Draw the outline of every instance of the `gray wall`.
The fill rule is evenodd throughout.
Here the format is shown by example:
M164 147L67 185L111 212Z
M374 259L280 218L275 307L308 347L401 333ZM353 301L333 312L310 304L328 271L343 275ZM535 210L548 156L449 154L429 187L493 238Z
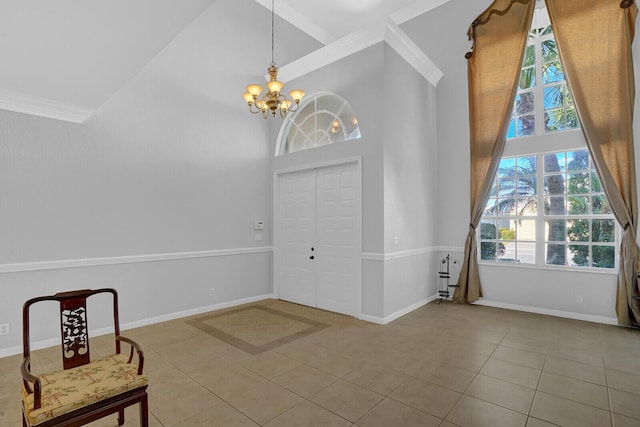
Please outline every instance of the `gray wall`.
M385 44L385 100L389 100L390 108L385 108L380 120L384 122L384 238L386 259L384 265L384 317L391 316L428 299L436 294L437 274L437 263L434 258L434 248L437 244L437 202L436 101L436 89L420 75L390 47Z
M130 325L156 321L270 295L272 291L271 229L256 233L253 228L254 219L271 224L271 148L267 122L248 113L241 97L244 86L263 78L260 74L269 61L269 11L251 0L221 0L214 3L81 126L0 110L0 323L10 323L11 334L0 337L0 355L17 351L21 334L21 305L27 298L76 288L116 287L121 295L121 321ZM316 49L319 44L290 26L279 21L284 63ZM99 328L107 324L103 317L92 318L92 327ZM256 17L257 26L236 25L250 17ZM37 339L51 337L37 326L34 335ZM249 66L245 58L257 55L256 64ZM233 39L235 48L229 50L226 40Z

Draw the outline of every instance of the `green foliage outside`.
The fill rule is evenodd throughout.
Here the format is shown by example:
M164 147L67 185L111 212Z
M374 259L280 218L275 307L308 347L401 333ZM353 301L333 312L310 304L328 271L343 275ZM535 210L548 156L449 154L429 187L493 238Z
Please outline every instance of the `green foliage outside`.
M589 170L588 151L573 152L573 158L568 164L568 171L577 171L570 174L568 181L569 214L589 214L591 209L596 214L605 214L611 213L606 197L602 194L593 194L589 196L580 196L579 194L588 193L590 188L593 193L602 193L601 184L595 172ZM567 234L569 242L615 242L615 221L611 219L600 219L586 220L569 220L567 226ZM591 249L592 263L594 267L605 268L615 268L615 250L614 246L592 245ZM574 264L580 266L590 266L589 245L569 244L569 249Z
M499 231L500 240L515 240L515 230L513 230L506 228L500 228Z
M495 260L500 257L504 255L506 248L503 243L489 242L481 242L481 260ZM489 223L481 223L480 230L480 237L482 240L487 239L496 239L496 225Z

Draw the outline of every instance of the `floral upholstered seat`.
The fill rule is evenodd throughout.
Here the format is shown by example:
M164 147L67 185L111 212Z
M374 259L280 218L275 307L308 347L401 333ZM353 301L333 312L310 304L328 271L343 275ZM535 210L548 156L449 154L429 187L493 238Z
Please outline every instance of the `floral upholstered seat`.
M127 363L128 356L124 354L115 354L95 361L89 364L66 370L61 370L38 375L42 381L42 407L34 410L34 396L22 388L24 410L30 424L34 426L50 419L113 396L118 394L147 384L147 377L143 375L137 375L138 364Z
M53 295L31 298L23 304L23 361L21 366L23 427L44 427L81 426L117 412L119 427L125 423L125 409L133 405L139 405L140 427L148 427L148 378L143 374L144 362L144 353L137 342L120 334L117 291L113 287L93 290L87 289L57 293ZM59 305L61 340L62 370L42 373L31 370L31 346L30 342L31 308L57 301ZM87 317L87 299L95 295L103 295L97 299L108 297L109 293L112 297L114 353L106 357L92 359Z

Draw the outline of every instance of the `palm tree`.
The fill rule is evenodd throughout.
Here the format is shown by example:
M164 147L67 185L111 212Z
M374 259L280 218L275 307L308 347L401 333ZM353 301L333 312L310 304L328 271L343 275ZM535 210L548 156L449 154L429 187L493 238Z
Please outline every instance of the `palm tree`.
M539 42L541 59L540 67L536 67L536 44L527 45L524 55L519 84L519 92L517 96L513 115L516 119L515 128L515 136L535 135L535 87L541 84L545 87L539 93L543 99L538 101L544 103L545 132L552 132L576 128L580 126L570 91L565 83L564 70L559 55L555 39L549 38ZM531 30L530 39L548 35L552 32L550 27ZM537 68L541 68L541 81L537 80Z
M557 173L545 176L545 196L550 196L545 198L545 215L565 215L565 181L559 164L558 157L554 154L548 154L544 156L544 173L557 172ZM554 265L566 265L566 252L564 244L556 243L549 243L547 247L546 263ZM548 219L549 226L547 240L549 242L566 242L566 228L564 219Z
M537 156L520 157L511 165L499 168L494 190L497 201L494 205L487 209L486 214L492 216L523 215L536 213L538 202L537 175ZM544 171L552 174L545 176L544 187L544 211L546 215L565 215L565 182L558 158L555 154L544 155ZM559 243L548 243L546 260L546 264L564 265L566 261L566 251L565 246L566 234L565 219L550 219L547 241Z
M535 156L520 157L514 164L514 166L507 166L499 167L497 175L497 179L495 191L498 198L497 203L487 211L489 215L523 215L527 213L535 212L537 207L537 168Z

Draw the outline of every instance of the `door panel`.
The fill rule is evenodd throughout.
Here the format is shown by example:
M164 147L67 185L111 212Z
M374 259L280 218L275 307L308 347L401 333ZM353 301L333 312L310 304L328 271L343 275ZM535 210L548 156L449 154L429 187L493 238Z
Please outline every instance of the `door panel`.
M358 281L359 256L355 232L357 211L355 182L357 164L351 163L317 170L317 198L318 202L317 211L317 239L318 307L329 310L352 315L357 315L358 292L361 290Z
M279 215L277 219L279 236L276 251L279 297L285 300L355 316L359 315L361 286L360 279L361 262L360 207L361 187L358 163L349 163L339 165L279 175Z
M311 170L282 175L280 179L280 216L281 262L280 269L281 273L279 285L280 298L305 305L317 306L316 264L310 258L310 248L315 244L316 224L316 204L315 171Z

